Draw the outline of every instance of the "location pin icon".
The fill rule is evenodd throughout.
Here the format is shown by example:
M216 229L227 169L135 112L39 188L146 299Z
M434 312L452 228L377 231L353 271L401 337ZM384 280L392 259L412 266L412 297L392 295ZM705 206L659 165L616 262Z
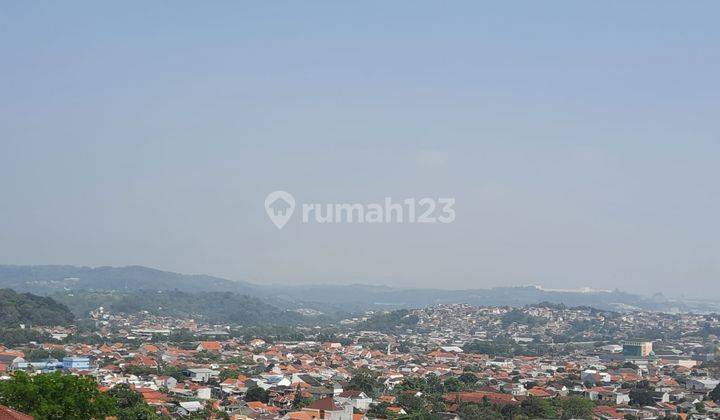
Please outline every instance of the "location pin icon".
M283 191L275 191L267 195L265 202L265 209L271 221L275 224L278 229L282 229L290 219L295 209L295 202L294 198L290 193Z

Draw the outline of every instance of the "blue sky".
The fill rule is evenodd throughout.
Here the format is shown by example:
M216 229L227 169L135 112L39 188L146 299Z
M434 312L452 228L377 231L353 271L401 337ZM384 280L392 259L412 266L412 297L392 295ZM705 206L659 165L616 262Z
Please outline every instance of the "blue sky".
M720 296L718 161L720 157L720 31L718 2L409 2L258 2L18 2L3 5L0 19L0 262L20 264L147 265L175 271L209 273L236 279L282 283L362 283L449 288L531 284L559 287L586 286L693 296ZM291 223L280 232L268 221L263 205L266 194L279 189L291 192L299 202L378 202L385 198L456 197L457 222L449 225L326 225Z

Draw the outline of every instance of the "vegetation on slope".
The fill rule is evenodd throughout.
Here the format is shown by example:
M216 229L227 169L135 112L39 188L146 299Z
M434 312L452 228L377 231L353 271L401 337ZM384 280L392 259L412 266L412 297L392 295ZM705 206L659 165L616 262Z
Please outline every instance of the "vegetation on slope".
M92 292L84 291L55 295L55 298L69 306L79 316L86 316L90 311L103 307L111 312L131 314L146 311L153 315L176 317L195 317L211 323L233 323L245 325L259 325L263 324L278 325L294 324L302 321L302 316L294 312L285 311L263 302L256 298L229 292L208 292L190 293L175 290L167 291Z
M65 325L72 323L74 319L72 312L64 305L51 298L38 296L28 293L20 294L10 289L0 289L0 327L4 328L11 327L17 327L21 324L32 325L44 325L48 326Z

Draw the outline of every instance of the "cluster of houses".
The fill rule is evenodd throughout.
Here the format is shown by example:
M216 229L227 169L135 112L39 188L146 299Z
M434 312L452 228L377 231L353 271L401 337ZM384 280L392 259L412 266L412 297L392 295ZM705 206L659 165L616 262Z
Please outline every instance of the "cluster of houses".
M409 390L402 385L411 380L432 378L446 386L440 391L444 409L436 414L444 418L458 418L462 404L490 403L496 406L519 405L528 398L547 399L579 397L595 402L594 419L651 419L677 415L687 419L720 418L720 407L708 396L718 385L718 372L707 351L718 337L664 341L623 340L612 343L598 343L568 351L531 356L513 355L499 356L464 350L465 344L476 339L491 341L509 308L476 308L465 305L446 305L416 312L418 326L390 331L366 331L351 325L362 325L363 319L347 320L348 329L337 335L337 341L241 339L228 334L229 326L205 326L190 320L161 321L102 315L99 325L113 328L117 340L94 344L37 343L13 349L0 347L0 373L5 380L18 370L41 374L57 370L94 377L103 391L127 383L162 415L180 418L211 406L233 419L274 419L297 420L330 419L353 420L404 415L410 408L402 403L404 392L422 398L423 390ZM542 332L572 322L605 316L588 310L528 308L530 317L547 317L555 327L542 326ZM192 331L198 341L152 340L159 335L167 335L181 328ZM354 374L370 371L378 386L370 391L353 385ZM28 360L24 357L32 350L61 351L66 355L60 359ZM538 326L506 325L507 329L532 337ZM463 377L463 387L457 387L457 378ZM637 319L645 319L646 315L636 314Z

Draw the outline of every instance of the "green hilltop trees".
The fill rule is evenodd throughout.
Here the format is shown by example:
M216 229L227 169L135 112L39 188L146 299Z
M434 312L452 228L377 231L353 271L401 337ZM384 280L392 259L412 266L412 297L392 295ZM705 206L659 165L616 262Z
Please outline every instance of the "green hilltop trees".
M106 393L101 392L93 377L69 375L58 372L32 376L24 372L16 372L10 380L0 381L0 403L39 419L78 420L103 419L108 416L115 416L120 420L155 420L160 418L152 407L145 403L141 395L125 385L118 385Z
M0 381L0 403L31 415L36 418L51 419L76 419L80 420L102 418L115 414L116 410L116 404L113 398L100 392L94 379L90 377L65 375L60 372L31 376L23 372L17 372L10 380Z

